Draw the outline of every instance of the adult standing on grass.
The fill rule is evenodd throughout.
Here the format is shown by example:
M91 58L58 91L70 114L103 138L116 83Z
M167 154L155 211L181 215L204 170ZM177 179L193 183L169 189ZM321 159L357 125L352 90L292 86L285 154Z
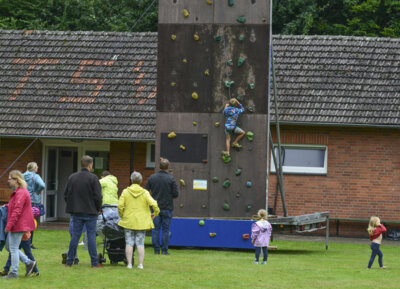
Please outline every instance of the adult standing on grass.
M6 249L11 253L11 272L2 278L9 279L18 278L19 260L21 260L26 266L26 276L30 275L36 264L36 261L31 260L19 250L21 240L25 232L29 232L35 230L34 218L33 218L31 202L28 190L26 188L26 183L21 172L17 170L14 170L9 173L8 184L10 188L15 191L11 195L8 207L7 220L7 224L4 231L7 235L6 244Z
M102 205L102 200L101 187L97 176L91 173L93 166L93 158L84 154L81 160L81 171L72 174L68 179L64 194L64 198L66 203L66 212L71 214L73 216L72 223L73 228L68 253L67 260L65 266L67 267L71 267L74 261L79 240L82 234L83 226L86 226L88 241L88 249L91 260L91 264L93 268L98 268L103 266L98 263L96 244L96 224L98 215Z
M151 193L153 198L157 201L160 211L159 216L154 219L154 224L155 228L152 233L152 241L155 254L160 254L160 230L162 227L162 245L161 252L165 255L169 255L168 251L169 237L169 229L172 217L173 207L173 199L178 197L178 192L175 179L168 173L169 165L168 159L160 158L160 171L150 176L145 187Z
M118 211L121 218L118 224L124 228L125 234L126 247L125 249L127 264L127 268L131 270L132 266L133 247L136 243L138 254L138 268L143 269L144 252L145 254L144 246L145 232L154 228L153 218L159 214L160 210L155 200L151 196L149 192L140 186L142 182L142 175L138 172L134 171L131 176L132 185L123 190L118 203ZM153 215L151 214L150 207L153 209Z
M37 174L38 168L38 166L36 162L31 162L27 164L27 170L23 175L25 181L27 185L27 189L29 192L32 206L35 206L41 203L41 193L44 188L45 188L45 184L41 177ZM34 231L32 231L30 240L31 244L30 245L32 249L36 249L34 245L33 246L33 241ZM37 217L37 222L39 222L39 217Z

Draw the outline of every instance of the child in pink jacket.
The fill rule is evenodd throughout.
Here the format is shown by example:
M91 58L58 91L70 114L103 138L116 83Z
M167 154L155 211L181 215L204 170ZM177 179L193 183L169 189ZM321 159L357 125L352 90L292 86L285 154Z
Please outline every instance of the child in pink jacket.
M255 247L255 259L254 264L259 264L259 258L261 250L262 249L264 255L263 260L261 264L267 264L268 252L267 250L272 232L272 226L267 220L268 215L266 210L262 209L258 211L259 221L252 224L252 231L251 235L252 243Z

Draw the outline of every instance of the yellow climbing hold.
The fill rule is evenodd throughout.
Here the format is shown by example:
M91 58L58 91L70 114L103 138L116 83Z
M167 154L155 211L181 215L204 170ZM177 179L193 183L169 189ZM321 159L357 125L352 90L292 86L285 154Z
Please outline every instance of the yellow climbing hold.
M186 149L187 148L183 145L178 146L180 147L180 150L181 148L184 152Z
M197 92L193 92L192 94L192 98L193 100L197 100L198 99L198 95Z
M212 1L210 0L206 0L206 2L208 5L212 5Z
M187 63L188 62L186 58L185 57L182 61L184 62L182 63Z
M220 126L220 122L215 122L215 127L219 127Z
M182 12L183 15L186 19L190 14L187 9L184 9Z
M171 37L172 40L175 40L176 39L176 35L174 34L172 34Z
M197 122L194 121L192 124L194 125L192 126L197 126Z
M184 186L186 185L184 180L182 179L180 179L180 183L183 187Z
M208 69L207 68L204 72L204 75L209 76L210 74Z
M196 32L196 35L195 33L193 37L194 39L194 40L198 41L199 40L199 36Z
M168 138L171 139L175 138L176 136L175 132L171 131L173 132L171 132L168 134Z
M177 85L176 84L175 82L171 82L171 86L173 87Z

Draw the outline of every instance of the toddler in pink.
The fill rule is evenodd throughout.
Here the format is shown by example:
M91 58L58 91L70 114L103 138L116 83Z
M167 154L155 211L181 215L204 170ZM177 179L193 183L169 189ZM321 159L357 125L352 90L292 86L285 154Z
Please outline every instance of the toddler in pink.
M266 210L262 209L258 211L259 221L252 224L252 231L251 235L252 243L255 247L255 259L254 264L258 264L261 250L262 250L264 255L263 260L261 264L267 264L268 253L267 248L269 244L270 239L272 232L272 226L267 220L268 215Z

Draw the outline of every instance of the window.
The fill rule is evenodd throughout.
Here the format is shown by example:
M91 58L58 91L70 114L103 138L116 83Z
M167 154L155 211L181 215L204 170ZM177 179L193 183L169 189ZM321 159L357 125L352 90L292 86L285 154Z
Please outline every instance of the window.
M283 165L282 169L284 173L303 174L327 174L327 146L305 145L281 145L282 151L282 157ZM271 154L271 172L276 172L276 170L273 159L273 157ZM274 145L274 149L276 158L279 164L278 149L277 145Z
M105 151L86 151L86 154L92 157L93 159L93 173L98 176L99 180L103 171L107 170L108 172L109 168L109 152ZM112 171L111 174L113 173Z
M155 166L155 144L153 143L147 143L146 150L146 168L154 168Z

